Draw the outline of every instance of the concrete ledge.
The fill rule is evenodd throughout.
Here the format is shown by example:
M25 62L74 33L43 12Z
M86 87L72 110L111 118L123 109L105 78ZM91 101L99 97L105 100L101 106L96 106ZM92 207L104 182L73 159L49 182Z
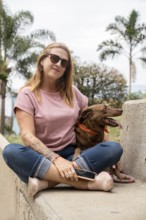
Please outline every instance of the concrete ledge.
M16 198L15 195L15 181L13 177L14 176L13 174L7 166L6 166L1 153L5 146L6 144L7 146L8 142L0 133L0 202L0 217L1 219L10 220L14 220L14 215L16 207L14 202Z
M2 152L4 148L8 143L8 142L0 133L0 202L1 200L0 207L0 220L45 220L52 219L57 220L61 218L56 214L56 213L52 207L47 204L44 200L42 196L38 197L34 201L34 199L28 196L27 189L27 185L21 181L20 180L7 166L4 161L2 156Z
M124 220L142 220L146 219L145 203L146 203L146 160L145 162L146 154L146 104L146 100L141 100L139 101L126 102L123 107L124 111L123 118L123 130L121 136L121 142L124 149L123 164L126 171L136 177L137 179L136 183L132 184L115 184L113 191L108 193L97 191L86 191L76 190L70 187L61 184L50 190L46 190L38 194L34 199L29 197L27 191L27 185L21 182L18 178L7 166L4 161L1 154L5 146L9 142L0 134L0 198L1 202L0 209L0 220L76 220L80 219L89 220Z
M146 99L142 100L130 101L124 103L123 108L123 118L122 125L123 127L121 135L121 143L124 150L124 153L122 159L123 165L126 172L131 174L137 178L143 181L146 181Z

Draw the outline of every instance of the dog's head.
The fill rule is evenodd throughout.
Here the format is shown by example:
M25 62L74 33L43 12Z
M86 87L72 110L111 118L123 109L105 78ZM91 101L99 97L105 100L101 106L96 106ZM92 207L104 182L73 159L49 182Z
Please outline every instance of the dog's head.
M79 122L81 122L81 123L85 121L89 124L90 121L93 125L93 121L95 125L96 122L99 126L107 126L116 127L121 125L114 119L110 117L120 116L122 113L123 112L122 109L118 109L111 107L108 106L103 104L96 104L94 105L93 105L84 109L82 112L81 116L80 114Z

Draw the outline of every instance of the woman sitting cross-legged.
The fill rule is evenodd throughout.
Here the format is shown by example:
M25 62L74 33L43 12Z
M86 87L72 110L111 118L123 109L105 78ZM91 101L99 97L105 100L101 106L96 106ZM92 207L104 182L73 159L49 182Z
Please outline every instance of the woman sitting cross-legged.
M92 148L84 151L73 161L72 160L76 147L75 124L82 109L88 105L88 98L81 93L72 83L73 73L73 63L69 49L63 43L52 43L45 48L38 59L35 73L19 92L15 105L14 110L20 129L21 135L24 145L16 144L10 144L6 146L3 152L3 156L7 164L18 176L22 181L28 184L29 193L33 196L38 192L44 189L51 188L60 183L67 184L77 189L97 190L110 191L113 187L113 180L109 173L104 171L106 168L115 164L120 160L123 151L119 143L107 141L96 145ZM94 181L91 181L79 179L75 171L75 168L79 168L93 171L98 173Z

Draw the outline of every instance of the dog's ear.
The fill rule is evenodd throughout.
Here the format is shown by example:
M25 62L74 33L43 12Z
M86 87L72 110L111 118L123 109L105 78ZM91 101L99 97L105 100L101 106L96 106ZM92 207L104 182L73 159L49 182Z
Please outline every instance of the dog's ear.
M93 109L87 108L83 110L79 118L79 120L81 120L86 118L92 116L92 110Z

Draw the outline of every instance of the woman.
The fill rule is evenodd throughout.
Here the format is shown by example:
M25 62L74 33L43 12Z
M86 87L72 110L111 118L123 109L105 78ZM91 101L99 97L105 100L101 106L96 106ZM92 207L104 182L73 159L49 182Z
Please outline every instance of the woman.
M99 190L108 191L113 188L113 181L111 177L107 172L103 171L106 168L118 162L122 154L122 149L119 143L113 142L104 142L93 147L93 148L86 150L72 162L72 158L76 147L75 129L75 124L81 110L88 105L88 100L76 87L72 85L73 71L73 63L69 49L63 43L53 43L46 47L38 59L36 72L20 91L16 100L14 110L19 125L22 138L24 145L14 144L7 145L3 152L3 157L8 165L20 178L23 182L28 183L28 188L30 195L34 196L38 192L43 189L50 188L60 183L64 183L79 189ZM79 168L91 170L98 173L98 174L94 182L80 179L79 180L74 168Z

